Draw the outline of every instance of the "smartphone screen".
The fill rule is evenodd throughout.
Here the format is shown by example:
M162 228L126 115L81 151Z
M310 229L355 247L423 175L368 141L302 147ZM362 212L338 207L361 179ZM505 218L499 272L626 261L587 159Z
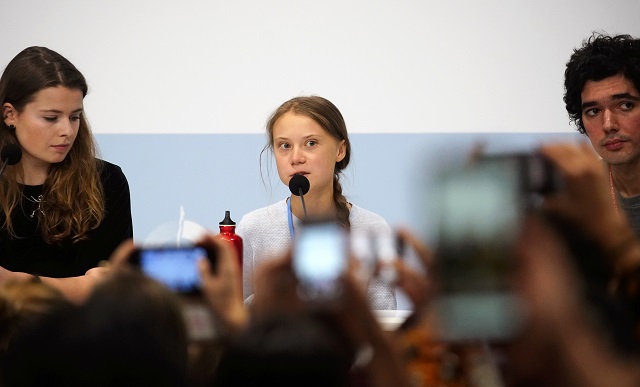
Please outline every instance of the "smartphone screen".
M295 241L293 255L293 269L300 282L302 296L311 300L328 300L333 299L339 295L341 288L338 280L347 268L348 260L347 261L348 239L344 230L336 222L316 222L305 224L300 228Z
M198 293L200 286L200 280L197 265L197 261L202 258L207 256L207 252L201 247L170 247L166 248L158 248L142 249L138 250L132 260L134 264L138 265L145 274L159 281L175 291L181 293Z
M512 290L513 273L514 269L513 248L520 229L523 212L521 181L519 161L512 159L487 159L461 170L446 172L438 182L437 202L439 206L438 226L437 269L441 291L436 301L436 306L441 322L444 339L453 341L460 340L486 339L499 340L511 337L519 325L520 315L518 301Z

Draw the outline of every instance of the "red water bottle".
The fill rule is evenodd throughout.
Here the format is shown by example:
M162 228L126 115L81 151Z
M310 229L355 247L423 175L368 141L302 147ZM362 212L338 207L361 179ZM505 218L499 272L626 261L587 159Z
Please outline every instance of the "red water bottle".
M235 233L236 223L230 219L230 211L225 211L225 217L219 224L221 238L228 241L234 246L240 267L242 267L243 261L243 242L241 237Z

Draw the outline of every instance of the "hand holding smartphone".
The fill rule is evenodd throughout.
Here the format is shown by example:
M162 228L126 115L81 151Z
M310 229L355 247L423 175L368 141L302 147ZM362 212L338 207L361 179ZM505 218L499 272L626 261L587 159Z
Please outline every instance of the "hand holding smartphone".
M443 338L449 341L484 340L501 341L512 337L518 329L522 318L521 305L512 285L515 262L513 252L527 204L529 193L520 160L516 158L481 158L475 164L461 170L446 171L438 182L438 192L435 198L439 208L438 224L437 269L440 291L436 301L436 310L441 321Z
M294 243L292 264L294 272L300 283L300 294L303 298L312 301L321 302L334 301L342 292L342 286L339 279L346 271L348 267L348 236L344 229L334 221L318 220L305 222L299 230Z
M133 265L138 267L147 275L157 280L176 292L182 294L199 294L201 285L197 265L197 261L202 258L208 258L215 269L215 255L203 247L195 246L182 247L172 246L161 246L163 247L142 248L136 249L130 259L130 261Z

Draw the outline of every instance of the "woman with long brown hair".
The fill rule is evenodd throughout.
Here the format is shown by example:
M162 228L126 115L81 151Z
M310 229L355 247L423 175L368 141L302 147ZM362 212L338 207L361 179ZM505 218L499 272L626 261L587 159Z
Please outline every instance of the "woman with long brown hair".
M2 106L2 119L0 123L0 149L14 143L21 149L21 158L19 162L6 168L0 182L0 281L12 278L39 278L57 288L72 299L80 299L86 295L91 286L106 270L98 267L122 241L132 237L132 225L129 189L126 178L118 166L96 158L97 148L83 109L83 100L88 90L86 80L73 64L56 52L44 47L29 47L18 54L6 67L0 79L0 99Z

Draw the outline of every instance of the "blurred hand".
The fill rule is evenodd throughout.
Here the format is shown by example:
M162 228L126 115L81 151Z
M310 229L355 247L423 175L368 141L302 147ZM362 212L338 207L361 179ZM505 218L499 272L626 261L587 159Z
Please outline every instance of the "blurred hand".
M278 259L271 260L261 265L256 272L254 288L256 289L252 307L255 316L260 319L264 316L297 314L321 311L323 315L338 319L348 336L353 339L353 344L358 345L367 342L373 332L379 332L380 328L370 309L363 287L353 272L349 271L339 279L342 290L338 299L315 302L302 299L298 290L299 282L293 270L290 253Z
M33 278L30 274L19 272L14 272L6 269L0 266L0 284L11 281L24 281L29 280Z
M525 223L518 251L521 262L519 291L527 309L533 331L524 333L524 346L519 347L519 351L523 356L527 364L543 363L540 372L547 373L551 366L560 367L555 369L563 379L558 381L560 385L575 386L602 386L607 385L628 386L637 385L640 380L640 372L635 362L621 357L608 345L607 341L600 331L590 323L589 313L580 296L581 286L565 246L558 236L545 222L536 217L530 217ZM536 337L536 341L528 340L529 335ZM549 347L540 347L540 343L547 343Z
M565 186L563 191L545 198L545 208L551 212L570 220L585 233L599 244L607 255L616 273L630 272L640 265L640 247L626 217L624 211L615 209L616 199L609 173L604 165L598 158L590 145L584 143L579 145L571 144L558 144L543 146L540 151L551 160L563 175Z
M104 266L95 267L90 269L86 272L84 276L85 280L89 282L89 286L95 286L99 282L100 282L109 276L111 272L111 268Z
M545 208L566 218L581 226L588 234L595 238L607 236L612 226L615 230L626 221L621 211L616 211L614 206L615 202L607 169L589 144L582 143L580 144L554 144L541 147L540 152L550 160L561 173L565 185L562 191L547 197L544 204Z
M433 295L433 283L429 277L429 272L432 268L433 258L431 251L417 238L410 232L404 229L400 229L397 234L403 241L415 251L422 266L423 271L419 272L411 268L401 259L397 259L394 264L396 268L397 276L397 286L402 289L411 300L414 306L416 313L427 306Z
M342 289L343 289L339 302L335 304L335 308L330 312L334 313L347 336L351 339L352 343L357 347L367 344L383 335L382 330L373 313L368 302L365 292L359 284L357 279L352 274L347 274L341 280Z
M110 265L106 265L113 269L117 269L122 267L129 263L127 262L135 249L133 239L129 239L122 242L114 251L111 255L108 262Z
M243 304L241 272L233 247L226 241L207 233L197 244L208 250L217 252L217 267L213 268L208 259L204 258L199 260L198 265L199 272L202 283L202 290L205 298L217 317L232 331L236 331L245 327L248 323L249 318L248 313Z
M268 261L259 266L256 271L254 278L254 297L252 305L252 309L256 317L260 318L274 314L286 314L299 313L303 311L305 306L303 302L298 295L298 281L293 271L291 260L291 252L278 259Z
M557 328L564 328L572 325L579 319L581 302L578 296L580 286L577 275L572 269L570 265L569 253L558 235L541 219L536 216L529 216L524 223L516 252L521 261L518 267L518 288L530 317L538 324L551 327L554 334Z
M12 272L2 267L0 267L0 283L4 283L10 280Z

